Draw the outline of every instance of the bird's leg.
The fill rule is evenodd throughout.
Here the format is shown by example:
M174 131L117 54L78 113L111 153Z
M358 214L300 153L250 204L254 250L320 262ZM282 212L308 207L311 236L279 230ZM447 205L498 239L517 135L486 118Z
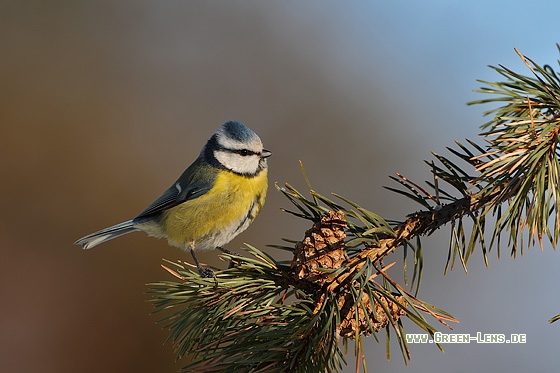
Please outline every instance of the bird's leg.
M222 252L226 254L234 255L236 254L231 251L226 249L218 246L218 247L215 248ZM228 267L228 269L230 269L234 267L239 264L238 262L230 260Z
M190 252L193 258L197 268L201 277L205 278L209 278L212 277L216 280L216 277L213 271L209 268L203 268L196 257L193 249L190 249Z

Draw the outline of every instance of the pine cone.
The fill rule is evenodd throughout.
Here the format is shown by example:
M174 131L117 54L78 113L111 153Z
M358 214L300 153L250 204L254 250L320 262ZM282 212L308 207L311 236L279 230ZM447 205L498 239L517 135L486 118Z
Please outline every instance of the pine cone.
M343 211L334 212L330 210L326 215L321 218L319 222L314 224L311 229L307 230L303 241L297 242L295 246L294 257L291 264L296 280L306 280L320 286L324 284L328 277L328 270L340 268L345 260L344 245L346 223Z
M371 326L375 332L377 332L388 325L389 319L382 306L374 299L373 304L375 304L375 313L373 312L372 303L367 293L362 293L361 300L361 304L353 299L352 293L347 292L345 296L340 295L339 302L339 306L341 321L337 327L340 336L353 338L358 330L358 334L367 335L371 334ZM387 309L395 322L406 312L394 302L379 294L379 299ZM408 304L403 296L395 295L394 298L402 305L406 307ZM356 319L356 305L358 305L358 315L359 323Z

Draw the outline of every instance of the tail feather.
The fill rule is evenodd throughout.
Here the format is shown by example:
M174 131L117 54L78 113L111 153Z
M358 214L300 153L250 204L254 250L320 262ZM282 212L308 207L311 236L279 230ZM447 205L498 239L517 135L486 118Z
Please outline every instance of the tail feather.
M73 244L81 245L83 249L89 249L102 243L123 235L140 230L136 228L132 220L129 220L101 230L81 238Z

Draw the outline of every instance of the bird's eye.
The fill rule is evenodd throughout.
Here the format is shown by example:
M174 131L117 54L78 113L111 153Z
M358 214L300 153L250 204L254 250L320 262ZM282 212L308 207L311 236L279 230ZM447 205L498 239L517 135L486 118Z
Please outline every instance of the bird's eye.
M249 155L249 151L245 149L243 149L239 151L239 153L241 156L245 156Z

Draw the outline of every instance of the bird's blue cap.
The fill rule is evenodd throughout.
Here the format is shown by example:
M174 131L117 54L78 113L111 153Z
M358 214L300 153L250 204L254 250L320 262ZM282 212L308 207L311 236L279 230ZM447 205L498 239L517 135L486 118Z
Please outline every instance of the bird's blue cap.
M254 140L259 139L258 135L249 128L243 124L237 121L228 121L222 125L222 128L229 138L242 142L249 142Z

